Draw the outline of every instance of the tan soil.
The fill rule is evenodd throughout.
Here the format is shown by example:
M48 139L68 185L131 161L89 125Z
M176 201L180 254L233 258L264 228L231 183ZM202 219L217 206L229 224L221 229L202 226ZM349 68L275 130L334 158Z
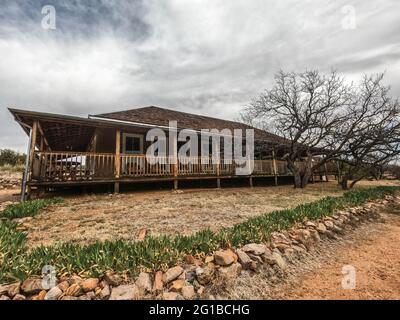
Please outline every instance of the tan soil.
M324 243L317 250L298 265L290 267L290 272L284 283L271 284L269 279L260 274L243 279L234 284L228 293L228 297L246 299L308 299L345 300L400 299L400 205L396 208L392 208L381 214L385 222L370 222L347 234L341 239L330 244ZM356 286L354 290L342 288L342 267L348 265L354 266L356 271Z
M268 187L195 190L183 190L181 194L168 191L156 191L115 195L96 195L67 198L64 204L48 208L41 213L32 220L28 229L28 238L30 247L42 244L48 245L57 242L72 242L87 243L97 240L118 239L135 239L139 231L145 227L150 235L169 234L190 234L208 228L215 231L221 228L231 226L254 216L280 209L292 207L301 203L310 202L326 196L340 196L342 192L335 182L311 184L304 190L295 190L290 186ZM392 183L383 181L378 184L390 184ZM362 184L370 185L369 181Z

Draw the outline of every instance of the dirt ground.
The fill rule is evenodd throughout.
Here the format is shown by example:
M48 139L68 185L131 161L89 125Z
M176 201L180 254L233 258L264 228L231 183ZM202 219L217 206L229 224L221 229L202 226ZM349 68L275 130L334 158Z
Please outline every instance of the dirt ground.
M146 229L150 235L169 234L190 234L208 228L214 231L224 227L228 227L254 216L280 209L292 207L301 203L310 202L326 196L339 196L342 192L335 182L313 184L302 190L295 190L291 186L220 189L200 189L183 190L178 193L170 191L157 191L129 193L116 195L100 195L78 196L67 198L64 204L48 208L41 213L31 221L28 227L28 238L30 247L42 244L49 245L59 241L70 242L88 243L96 240L117 239L136 239L139 230ZM380 184L389 184L389 182L380 182Z
M296 266L291 266L291 270L284 283L271 284L269 279L260 274L242 279L232 286L228 293L228 298L253 299L278 299L297 300L301 299L352 300L372 300L385 299L396 300L400 299L400 205L385 212L381 213L385 221L365 224L331 244L323 243L319 249ZM353 266L355 271L355 289L343 289L342 284L343 277L342 270L343 266Z

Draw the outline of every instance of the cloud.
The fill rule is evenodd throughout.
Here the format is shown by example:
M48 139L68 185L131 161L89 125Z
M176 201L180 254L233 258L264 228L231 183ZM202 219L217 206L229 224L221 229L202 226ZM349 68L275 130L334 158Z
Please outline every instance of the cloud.
M157 105L234 120L242 106L271 83L274 73L280 68L299 71L308 68L318 68L324 72L335 68L354 80L363 73L387 71L387 81L393 83L393 93L399 96L400 42L398 13L400 2L393 0L383 2L311 0L305 1L240 0L232 1L215 0L127 1L86 0L64 1L25 1L3 0L0 16L0 147L25 148L26 138L5 109L10 106L50 112L84 115L140 106ZM41 28L42 5L54 5L57 13L57 30L45 30ZM355 8L356 28L348 31L342 27L343 16L342 7L350 4Z

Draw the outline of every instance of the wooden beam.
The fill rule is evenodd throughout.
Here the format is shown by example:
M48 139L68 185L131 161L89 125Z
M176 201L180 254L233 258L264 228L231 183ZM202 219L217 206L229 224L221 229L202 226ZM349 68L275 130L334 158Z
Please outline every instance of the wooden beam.
M121 133L120 129L117 129L116 132L116 138L115 159L115 178L119 178L120 176L120 153L121 137Z
M51 149L47 140L45 136L42 128L40 124L40 122L36 121L34 122L37 122L37 127L42 138L48 149L48 150L52 150ZM43 151L41 146L40 152L41 151Z

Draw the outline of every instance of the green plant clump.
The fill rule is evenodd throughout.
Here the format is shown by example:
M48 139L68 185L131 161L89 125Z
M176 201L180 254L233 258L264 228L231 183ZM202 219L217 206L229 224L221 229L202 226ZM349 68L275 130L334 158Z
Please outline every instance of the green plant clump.
M53 198L51 199L41 199L12 204L6 207L0 214L0 218L6 218L11 219L27 217L32 217L36 215L39 211L45 207L53 204L57 204L63 202L63 198Z

